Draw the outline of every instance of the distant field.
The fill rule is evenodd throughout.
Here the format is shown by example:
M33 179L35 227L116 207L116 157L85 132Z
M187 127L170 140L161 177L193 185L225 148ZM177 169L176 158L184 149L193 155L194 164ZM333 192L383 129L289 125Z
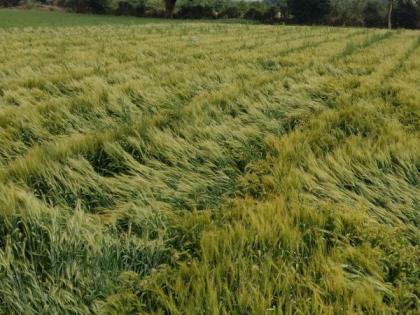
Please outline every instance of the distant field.
M27 12L0 10L1 26L48 26L43 28L2 28L0 36L0 313L11 314L364 314L416 314L419 308L420 138L420 32L311 27L234 25L214 23L193 23L133 25L147 21L134 18L102 17ZM76 25L59 29L52 25Z
M31 10L15 9L0 9L0 28L21 27L40 27L85 26L116 25L134 25L163 23L168 24L180 23L186 21L175 19L171 20L155 18L146 18L119 16L101 15L76 14L54 11ZM256 22L238 19L219 19L210 21L202 20L188 21L188 23L205 23L242 24L254 24Z
M150 18L122 17L123 16L107 16L83 14L76 14L54 11L28 10L12 9L0 9L0 28L13 27L30 27L61 26L87 26L115 24L133 25L151 23L167 23L167 20Z

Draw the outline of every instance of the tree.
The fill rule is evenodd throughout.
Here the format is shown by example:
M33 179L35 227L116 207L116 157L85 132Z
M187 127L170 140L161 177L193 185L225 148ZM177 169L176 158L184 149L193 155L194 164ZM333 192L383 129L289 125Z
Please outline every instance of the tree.
M287 20L288 18L288 11L289 0L265 0L263 1L269 5L269 6L277 8L279 10L281 17L283 20Z
M97 14L111 13L114 12L117 7L117 2L113 0L61 0L57 2L59 6L60 5L70 8L79 13L83 13L90 12Z
M394 28L395 27L412 28L416 28L420 17L419 12L419 5L416 1L410 0L400 0L396 2L392 15L393 23Z
M293 15L295 20L299 23L317 23L321 22L326 15L330 12L330 4L329 0L289 0L288 2L291 14Z
M380 11L379 3L376 1L369 1L366 5L363 11L363 15L364 25L368 27L377 27L384 26L386 22L385 21Z
M366 0L331 0L331 10L330 17L329 21L334 25L355 25L362 26L364 23L363 14L367 4Z
M20 0L0 0L0 7L4 6L5 7L11 7L19 5Z
M165 16L169 18L172 18L174 14L176 2L178 0L165 0Z
M389 0L388 7L388 28L391 29L392 29L392 16L394 4L394 0Z

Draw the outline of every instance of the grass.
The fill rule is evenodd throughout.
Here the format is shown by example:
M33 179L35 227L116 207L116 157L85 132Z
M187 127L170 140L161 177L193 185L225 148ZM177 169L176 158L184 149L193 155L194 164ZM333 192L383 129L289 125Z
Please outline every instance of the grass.
M0 28L27 27L53 27L76 26L90 26L113 25L131 25L154 24L173 24L183 22L182 20L174 19L170 21L166 19L156 18L143 18L122 16L102 15L79 14L56 11L15 9L5 9L0 8ZM189 23L211 23L236 24L254 24L254 22L240 19L218 19L217 21L213 20L203 20L189 21Z
M57 11L35 10L13 9L0 9L0 28L21 27L51 27L74 26L94 26L119 24L124 25L132 25L156 23L168 23L164 20L155 18L142 18L118 16L99 15L79 14L75 14Z
M13 314L65 313L86 314L416 314L419 308L420 106L420 59L420 34L415 31L402 31L202 23L115 25L0 29L0 234L0 313Z

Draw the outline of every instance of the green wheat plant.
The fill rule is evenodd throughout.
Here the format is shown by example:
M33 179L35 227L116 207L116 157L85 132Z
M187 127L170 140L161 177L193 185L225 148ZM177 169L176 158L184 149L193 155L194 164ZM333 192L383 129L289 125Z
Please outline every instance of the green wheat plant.
M182 22L138 25L86 25L0 28L0 314L417 314L420 307L419 247L420 233L420 36L419 32L317 27L277 26Z

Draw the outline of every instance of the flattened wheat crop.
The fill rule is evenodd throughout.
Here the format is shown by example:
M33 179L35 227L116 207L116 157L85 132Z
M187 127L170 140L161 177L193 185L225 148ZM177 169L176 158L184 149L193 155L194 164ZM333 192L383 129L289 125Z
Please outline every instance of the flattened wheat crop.
M238 25L233 24L179 23L135 26L85 26L0 29L0 313L9 314L365 314L415 314L419 311L420 135L420 32L311 27Z

